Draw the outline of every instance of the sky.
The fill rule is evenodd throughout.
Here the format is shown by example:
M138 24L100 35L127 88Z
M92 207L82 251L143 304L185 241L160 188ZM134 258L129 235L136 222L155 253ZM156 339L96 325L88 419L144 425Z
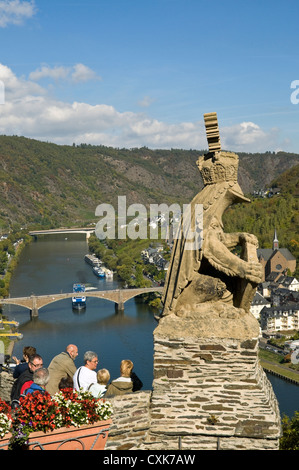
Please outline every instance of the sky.
M0 0L0 134L19 135L39 140L68 145L85 143L122 148L148 147L154 149L207 149L203 114L217 111L222 149L240 152L285 151L299 153L299 0L97 0Z

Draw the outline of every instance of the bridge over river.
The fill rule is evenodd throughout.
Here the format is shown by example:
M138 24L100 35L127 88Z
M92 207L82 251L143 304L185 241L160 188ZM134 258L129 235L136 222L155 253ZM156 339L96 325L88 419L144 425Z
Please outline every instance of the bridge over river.
M61 234L82 233L86 235L86 239L88 239L89 238L91 234L95 232L95 229L90 227L84 227L80 228L61 228L44 230L40 230L30 231L29 234L30 235L36 238L36 237L40 235Z
M84 294L87 297L94 297L111 301L115 303L116 310L120 311L124 310L124 303L128 300L139 295L151 292L163 293L163 287L150 287L148 288L125 289L107 290L103 291L95 290L85 291ZM64 299L73 297L75 293L66 293L43 295L37 296L33 295L26 297L21 297L0 299L0 304L10 305L11 304L21 306L29 309L32 317L37 317L39 309L51 303Z

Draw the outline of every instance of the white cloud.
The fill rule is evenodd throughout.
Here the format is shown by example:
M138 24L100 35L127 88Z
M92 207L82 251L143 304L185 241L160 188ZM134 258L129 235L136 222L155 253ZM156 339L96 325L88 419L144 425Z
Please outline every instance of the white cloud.
M34 0L29 1L15 0L0 0L0 27L5 27L10 24L18 25L22 24L24 20L31 18L36 13L36 9Z
M155 100L152 98L148 96L144 96L143 99L138 102L138 105L142 107L149 107Z
M58 66L51 67L47 65L43 65L43 66L30 73L29 78L31 80L38 81L44 78L48 78L56 80L63 80L68 79L76 83L89 81L90 80L98 80L100 79L93 70L83 64L79 63L72 67Z
M86 143L129 148L147 146L151 148L160 148L207 149L207 144L203 120L196 122L184 122L172 124L151 118L144 113L124 112L119 112L115 107L104 104L91 105L83 102L77 102L70 103L53 98L46 89L34 81L17 77L10 68L0 64L0 78L5 86L5 103L0 105L0 134L10 135L15 134L52 142L59 144ZM282 144L278 141L278 130L273 130L266 132L253 122L245 122L229 127L220 128L222 149L253 152L258 151L273 150ZM48 69L44 66L39 70L40 76L64 77L64 69L59 67ZM85 68L72 68L72 72L78 72L77 78L83 78ZM71 76L69 71L67 77Z
M267 132L253 122L243 122L230 127L225 127L221 129L221 144L222 148L231 149L235 151L246 151L250 152L259 151L263 152L270 149L278 138L279 130L274 128Z
M30 73L29 78L31 80L37 81L42 79L45 78L52 78L56 80L63 79L64 79L68 76L69 72L69 68L62 66L56 66L52 68L46 65L43 65L42 67Z
M87 82L85 81L100 79L93 70L83 64L79 63L74 66L73 69L71 76L72 80L76 82Z
M22 100L26 99L26 97L33 95L43 95L47 92L41 86L31 81L16 77L10 68L0 63L0 79L4 84L6 103L10 102L14 102L19 99ZM0 114L5 110L1 108L0 110Z

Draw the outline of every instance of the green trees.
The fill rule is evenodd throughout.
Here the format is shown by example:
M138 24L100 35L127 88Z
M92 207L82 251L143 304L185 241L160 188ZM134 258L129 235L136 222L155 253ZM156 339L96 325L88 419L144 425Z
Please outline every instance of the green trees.
M83 144L78 146L59 145L15 136L0 136L0 229L7 232L14 221L31 228L48 228L60 226L74 226L81 223L95 222L95 208L102 203L116 204L118 195L126 195L128 205L138 201L146 206L152 203L180 204L189 203L197 192L202 188L202 181L196 165L197 158L206 152L202 150L184 150L180 149L162 150L152 150L145 147L133 149L118 149L110 147ZM281 173L299 162L299 154L270 154L240 154L240 174L244 190L248 192L256 188L263 188ZM291 196L297 188L294 179L289 190ZM289 184L291 172L283 182Z
M293 417L284 416L282 420L282 430L283 434L280 440L280 450L299 450L299 413L297 410Z
M280 247L288 248L298 261L299 257L299 197L299 165L282 175L273 183L281 188L280 194L270 198L260 199L252 199L251 204L238 204L229 208L223 218L224 225L227 232L242 231L251 233L257 236L260 248L272 248L274 231L277 230ZM291 274L295 276L299 276L299 264L297 260L297 265L296 272Z
M124 283L130 287L148 287L152 284L150 280L145 277L148 273L157 280L162 280L165 276L165 271L159 271L155 266L148 264L144 264L141 257L141 252L150 245L151 241L142 239L132 240L128 239L122 240L110 240L100 241L95 235L91 235L89 239L89 250L101 259L108 268L116 272L119 277Z
M1 240L0 243L0 297L6 297L9 293L9 285L11 276L14 269L17 264L19 255L23 246L31 241L31 237L25 234L21 231L12 231L7 238Z

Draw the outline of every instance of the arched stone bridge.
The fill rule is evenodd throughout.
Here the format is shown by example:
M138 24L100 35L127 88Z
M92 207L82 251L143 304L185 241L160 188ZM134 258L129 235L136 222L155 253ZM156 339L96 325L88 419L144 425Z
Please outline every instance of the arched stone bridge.
M152 292L163 292L163 287L153 287L149 288L123 289L99 291L95 290L85 291L84 295L87 297L94 297L108 300L114 302L118 311L124 310L124 303L128 300L142 294ZM0 304L10 305L11 304L24 307L30 310L31 316L38 316L38 310L43 307L51 303L64 299L73 297L75 293L62 293L58 294L53 294L37 296L33 295L26 297L21 297L0 299Z

